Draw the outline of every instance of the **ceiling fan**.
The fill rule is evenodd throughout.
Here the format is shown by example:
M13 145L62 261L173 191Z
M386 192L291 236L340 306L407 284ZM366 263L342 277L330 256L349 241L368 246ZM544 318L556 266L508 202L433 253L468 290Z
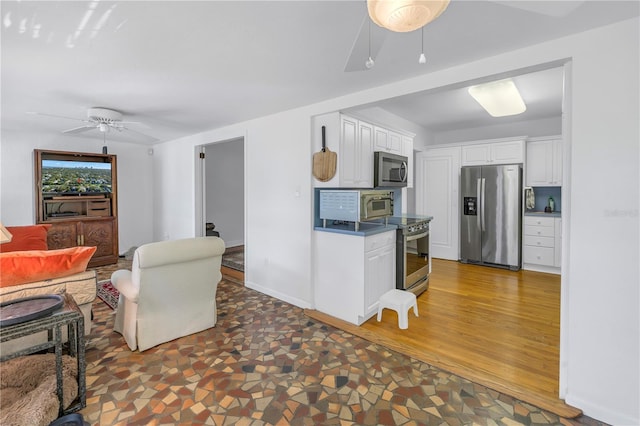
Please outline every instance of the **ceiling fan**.
M407 32L422 28L430 22L436 19L446 10L451 0L366 0L368 13L364 17L344 68L344 72L362 71L371 69L386 38L393 32ZM501 0L486 0L489 2L498 4L552 17L559 17L568 15L583 4L585 0L548 2ZM424 51L420 58L420 63L427 62L423 59Z
M128 131L136 133L146 137L150 136L128 127L128 125L138 125L149 128L142 123L133 121L122 121L123 115L118 111L111 109L100 107L92 107L87 110L87 118L83 119L44 113L34 112L28 112L31 114L79 121L87 123L81 126L63 130L62 133L67 134L75 134L93 130L97 130L103 134L115 130L119 132Z

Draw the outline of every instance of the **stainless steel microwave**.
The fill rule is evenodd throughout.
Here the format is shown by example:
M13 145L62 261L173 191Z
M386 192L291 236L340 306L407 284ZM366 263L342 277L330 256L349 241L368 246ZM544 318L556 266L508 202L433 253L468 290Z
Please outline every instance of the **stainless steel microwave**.
M320 219L327 220L338 220L343 221L358 222L388 217L393 216L394 204L394 195L393 191L387 190L321 190L319 201L320 202L319 209Z
M381 151L376 151L374 154L374 187L407 187L408 167L408 157Z

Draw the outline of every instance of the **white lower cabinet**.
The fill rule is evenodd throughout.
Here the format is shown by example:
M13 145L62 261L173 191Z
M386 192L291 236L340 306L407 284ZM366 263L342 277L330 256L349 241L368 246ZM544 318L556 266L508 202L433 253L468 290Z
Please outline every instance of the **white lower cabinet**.
M314 304L316 310L357 325L361 324L377 313L379 297L395 287L395 239L396 231L389 231L365 237L331 232L316 231L316 268L314 284Z
M559 268L561 264L561 219L557 217L524 216L523 247L523 257L524 269L528 269L559 273Z

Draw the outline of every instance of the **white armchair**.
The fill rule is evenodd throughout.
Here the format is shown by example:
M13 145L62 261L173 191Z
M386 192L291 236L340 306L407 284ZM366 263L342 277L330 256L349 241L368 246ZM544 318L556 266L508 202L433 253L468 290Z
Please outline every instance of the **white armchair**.
M225 250L224 241L217 237L197 237L192 238L151 243L143 245L136 249L133 259L132 270L119 270L112 273L111 281L120 293L114 326L114 330L123 335L130 349L143 351L159 344L201 331L215 326L217 318L216 299L217 286L222 276L220 271L222 256Z

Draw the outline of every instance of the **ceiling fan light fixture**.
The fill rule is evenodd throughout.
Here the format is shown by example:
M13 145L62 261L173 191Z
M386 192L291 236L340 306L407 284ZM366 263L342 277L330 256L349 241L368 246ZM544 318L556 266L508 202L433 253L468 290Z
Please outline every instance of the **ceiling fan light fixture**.
M520 114L526 111L526 106L515 84L512 79L506 79L468 87L468 93L493 117L502 117Z
M428 1L420 0L367 0L367 5L369 16L377 25L395 32L410 32L422 27L434 20L443 13L451 0L432 0Z
M98 107L93 107L88 109L87 113L88 119L98 121L104 123L110 122L121 121L123 117L121 113L117 111L111 109Z

